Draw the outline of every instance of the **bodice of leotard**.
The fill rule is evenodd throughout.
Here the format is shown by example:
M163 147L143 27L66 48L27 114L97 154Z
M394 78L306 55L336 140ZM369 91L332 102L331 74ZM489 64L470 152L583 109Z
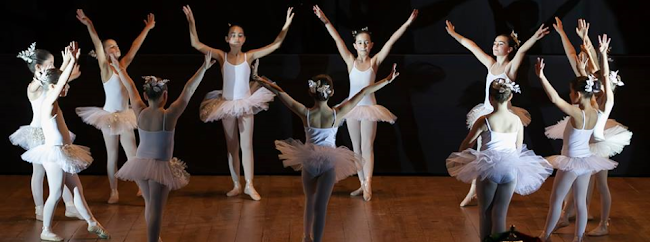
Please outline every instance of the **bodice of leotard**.
M107 82L103 83L104 90L105 94L105 104L103 109L109 112L114 112L123 111L128 109L128 103L129 97L126 89L123 85L120 80L119 75L114 73Z
M41 127L41 113L42 115L41 109L42 103L45 98L45 95L44 90L43 92L37 99L33 100L29 100L32 108L33 116L30 126L35 127Z
M41 122L41 125L46 145L57 145L72 144L71 140L67 126L61 114L57 112L58 113L53 116L42 114L43 118Z
M309 143L320 146L336 147L336 135L339 127L334 127L333 123L331 128L314 128L309 125L309 111L307 111L307 127L304 127L306 136L306 143ZM336 112L334 112L334 121L336 123Z
M249 83L249 79L251 74L251 70L249 65L247 61L247 57L244 53L244 62L240 64L236 65L229 63L227 57L227 52L224 58L224 63L222 68L223 80L223 97L227 100L236 100L245 98L251 95L250 90Z
M481 133L481 139L482 143L481 146L481 150L493 149L498 150L516 150L516 146L518 131L507 133L498 132L494 132L491 127L487 118L485 120L488 130Z
M164 130L166 117L163 117L163 129L158 131L148 131L138 128L140 140L137 150L136 157L140 158L149 159L153 159L165 161L171 160L173 154L174 146L174 138L175 130L168 131Z
M585 129L586 121L585 113L583 109L582 113L583 121L583 125L581 129L577 129L572 126L571 121L567 122L565 130L563 136L563 140L562 155L570 157L587 157L592 155L590 150L589 143L595 129ZM598 112L598 120L601 116L601 112Z
M359 92L365 87L375 83L376 75L372 67L371 67L364 71L361 71L356 68L356 61L355 61L352 69L349 74L350 86L350 90L348 99L352 98L355 95ZM374 93L365 96L357 105L375 105L376 101Z
M493 108L490 103L489 98L489 93L491 82L498 78L501 78L506 80L510 80L506 74L504 73L506 72L497 75L493 75L488 68L488 73L486 77L485 88L484 106L491 108Z

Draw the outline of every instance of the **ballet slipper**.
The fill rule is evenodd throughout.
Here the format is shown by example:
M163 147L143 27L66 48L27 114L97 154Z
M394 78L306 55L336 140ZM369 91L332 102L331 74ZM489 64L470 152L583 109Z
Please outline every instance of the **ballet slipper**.
M35 209L35 214L36 220L41 221L43 221L43 206L36 206Z
M602 236L610 234L609 233L608 227L610 222L610 219L608 219L608 220L604 225L602 222L594 229L587 233L588 236L591 236L595 237Z
M569 226L570 224L568 217L561 215L559 220L554 230L555 231L561 228Z
M100 239L108 239L110 236L106 230L101 224L97 222L94 222L89 224L87 230L88 232L96 234Z
M63 238L52 232L48 229L44 228L43 229L40 235L40 239L46 241L63 241Z
M142 196L142 192L139 188L138 191L136 194L136 196L141 197Z
M234 182L234 186L232 190L226 193L227 196L230 197L236 196L240 194L241 192L241 187L239 182Z
M367 179L364 183L362 187L363 189L363 197L365 201L370 201L372 197L371 180L369 179Z
M85 220L80 214L74 205L72 206L66 206L65 215L66 217L79 219L80 220Z
M460 204L460 207L471 206L471 205L475 205L477 204L472 203L475 199L476 201L477 196L474 194L469 193L463 200Z
M551 237L550 235L546 236L545 237L544 232L541 233L543 234L541 234L537 237L541 240L539 241L546 242L552 242Z
M364 182L361 182L361 186L356 190L351 192L350 195L351 196L358 196L363 194L363 192Z
M119 202L119 193L117 189L111 189L111 192L109 198L107 202L109 204L114 204Z
M246 180L246 184L245 186L244 193L250 196L253 200L257 201L261 200L261 197L258 193L253 186L252 180Z

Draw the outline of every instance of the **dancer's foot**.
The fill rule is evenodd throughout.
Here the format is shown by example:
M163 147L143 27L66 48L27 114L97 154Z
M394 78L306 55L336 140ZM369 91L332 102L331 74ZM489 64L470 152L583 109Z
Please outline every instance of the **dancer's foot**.
M96 234L100 239L108 239L110 236L104 227L98 222L95 222L91 224L90 223L87 229L88 232Z
M460 207L470 206L471 205L476 205L472 203L477 197L476 194L474 194L470 192L466 196L460 204Z
M84 219L78 211L75 206L66 206L65 215L66 217L79 219L80 220L84 220Z
M541 234L537 237L543 242L552 242L551 237L550 235L547 236L543 234L543 231L542 234Z
M311 236L308 236L304 235L302 241L303 242L313 242L313 238L312 240Z
M253 200L258 201L262 198L261 197L255 189L251 180L246 180L246 185L244 191L244 193L250 196Z
M240 194L241 192L241 186L239 182L235 182L232 190L226 193L227 196L230 197L236 196Z
M142 192L139 188L138 191L136 194L136 196L141 197L142 196Z
M570 225L569 218L564 216L560 216L559 220L554 230L554 231L561 228L566 227Z
M365 201L370 201L372 197L371 180L366 180L363 185L362 187L363 189L363 197Z
M43 221L43 207L41 206L36 206L35 209L35 214L36 220L41 221Z
M573 241L571 242L582 242L583 240L583 238L581 237L574 237Z
M604 224L602 222L594 229L587 233L588 236L592 236L596 237L599 236L603 236L609 234L608 228L610 220L608 218L608 222Z
M52 232L48 229L43 228L42 232L40 235L40 239L46 241L63 241L63 238Z
M112 189L110 195L110 196L107 202L109 204L114 204L119 202L119 193L117 189Z
M351 192L350 195L351 196L358 196L363 194L363 184L361 184L361 186L356 190Z

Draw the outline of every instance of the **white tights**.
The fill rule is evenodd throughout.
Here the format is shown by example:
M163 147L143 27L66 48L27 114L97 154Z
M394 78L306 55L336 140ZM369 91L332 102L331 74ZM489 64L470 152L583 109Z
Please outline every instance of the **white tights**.
M51 227L54 211L61 197L64 184L74 192L74 204L78 212L89 225L94 225L96 221L89 209L83 194L83 188L78 175L64 172L58 164L51 162L45 162L43 165L47 174L47 178L50 192L43 209L43 228L51 231Z
M31 189L35 206L37 207L41 207L44 205L43 190L43 184L45 176L46 171L42 164L36 164L32 163L33 171L31 179ZM66 207L74 206L73 196L67 186L63 188L62 197Z
M157 242L159 239L161 231L162 217L164 208L170 191L169 187L152 180L138 180L136 182L139 188L142 192L142 195L145 201L145 218L147 226L147 237L149 242Z
M327 207L335 182L335 171L333 168L320 174L313 175L303 169L302 174L303 189L305 194L304 230L304 235L308 237L313 235L314 242L320 242L322 239L324 230L327 211Z
M605 226L608 221L611 209L611 194L609 189L607 180L608 178L608 170L603 170L591 176L591 180L589 184L587 196L587 208L590 205L594 188L594 184L597 187L600 194L601 203L601 207L600 224ZM572 213L575 208L573 201L574 199L570 193L567 197L564 209L564 215L567 216Z
M575 205L577 209L576 218L576 223L574 235L574 241L581 241L587 225L587 212L586 199L590 175L589 173L578 176L575 172L558 170L554 180L551 197L549 204L550 206L545 225L544 231L542 235L542 239L548 238L558 222L560 215L562 206L562 202L571 188L573 187L573 194L575 198Z
M244 176L247 181L252 181L254 176L254 160L252 142L253 138L254 116L250 115L238 118L230 117L222 119L222 122L226 138L228 157L228 161L230 172L232 179L235 184L239 184L240 168L239 150L241 146L242 156L242 161L244 169Z
M132 130L126 132L119 135L112 135L102 129L103 138L104 138L107 155L107 176L108 174L110 188L113 190L117 189L118 185L115 175L117 171L117 165L119 154L119 147L121 143L123 149L128 159L135 157L137 149L134 131Z
M480 237L481 240L492 234L506 232L506 220L509 204L513 195L516 183L516 180L503 184L498 184L487 179L476 182L479 211Z
M358 171L359 180L362 182L371 180L374 168L374 142L376 135L377 122L370 121L346 120L346 121L351 141L353 146L353 150L356 154L360 154L364 160L363 170Z

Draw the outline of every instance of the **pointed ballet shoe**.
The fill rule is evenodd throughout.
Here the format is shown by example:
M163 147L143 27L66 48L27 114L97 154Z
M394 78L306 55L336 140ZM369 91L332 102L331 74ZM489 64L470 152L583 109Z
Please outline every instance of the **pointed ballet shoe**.
M141 197L142 196L142 192L139 188L138 191L136 194L136 196Z
M363 184L362 188L363 192L363 197L365 201L370 201L372 197L372 193L371 184L370 180L368 180Z
M541 233L543 234L541 234L537 237L541 240L539 241L546 242L552 242L550 234L549 236L545 238L543 232Z
M43 207L41 206L36 206L35 209L35 214L36 220L41 221L43 221Z
M253 200L257 201L261 200L261 196L258 193L253 186L253 185L252 181L248 180L246 182L245 190L244 188L244 193L250 196Z
M230 197L236 196L240 194L241 192L241 187L239 182L235 182L232 190L226 193L227 196Z
M76 208L77 207L71 206L66 206L65 215L66 217L71 218L75 218L80 220L84 220L84 219L81 215Z
M589 236L597 237L600 236L608 235L609 233L608 227L609 227L611 219L608 219L606 224L604 226L601 221L601 223L599 223L598 227L597 227L586 234Z
M566 227L570 225L569 219L561 216L554 230L552 231L555 231L561 228Z
M363 194L363 184L356 190L351 192L350 195L351 196L358 196Z
M100 239L108 239L110 236L106 230L100 223L97 222L93 225L89 225L87 229L88 232L96 234Z
M46 241L63 241L63 238L52 232L47 229L43 229L43 230L40 235L40 239Z
M477 197L475 196L477 195L467 194L467 195L460 204L460 207L462 207L474 205L476 205L472 203Z
M119 193L117 189L112 189L108 200L107 203L110 204L114 204L119 202Z

